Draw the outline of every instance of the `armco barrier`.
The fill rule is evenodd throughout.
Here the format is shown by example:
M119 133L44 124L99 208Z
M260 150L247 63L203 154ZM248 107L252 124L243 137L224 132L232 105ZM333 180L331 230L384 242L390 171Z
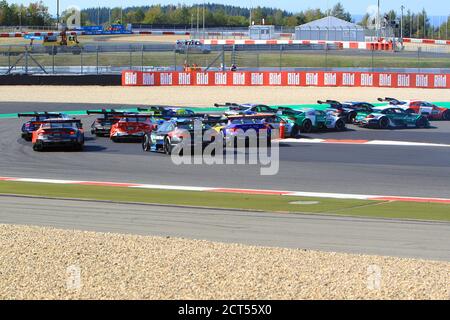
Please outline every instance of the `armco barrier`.
M154 72L122 71L122 85L125 86L280 86L303 87L307 86L328 87L375 87L398 88L437 88L446 89L450 88L450 74L429 74L407 73L386 73L364 72L326 72L322 71L298 72L183 72Z

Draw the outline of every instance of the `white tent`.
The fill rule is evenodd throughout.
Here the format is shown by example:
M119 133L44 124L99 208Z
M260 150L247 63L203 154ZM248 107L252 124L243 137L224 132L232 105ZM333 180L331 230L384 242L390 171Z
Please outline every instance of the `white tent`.
M321 19L310 22L299 26L295 28L295 40L316 40L339 41L365 41L365 33L364 28L356 24L331 16L328 16Z

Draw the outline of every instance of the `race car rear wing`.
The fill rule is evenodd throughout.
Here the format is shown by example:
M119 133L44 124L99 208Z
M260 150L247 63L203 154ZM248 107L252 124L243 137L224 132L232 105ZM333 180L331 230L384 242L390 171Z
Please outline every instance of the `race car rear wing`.
M110 110L104 109L100 110L88 110L87 109L86 114L91 115L96 114L103 115L105 119L109 117L123 116L124 115L129 113L130 112L117 111L113 109Z
M45 116L50 117L48 116L61 117L62 115L62 113L52 112L32 112L30 113L18 113L18 117L20 118L23 117L36 117Z
M40 122L45 123L80 123L81 125L81 120L79 119L47 119Z
M385 97L384 99L382 98L378 98L377 100L381 102L387 102L392 105L400 105L403 103L399 100L394 98Z
M328 104L332 106L338 107L342 107L342 104L340 102L333 100L328 100L324 101L318 100L317 103L322 105L323 104Z
M227 102L225 104L221 104L217 103L214 104L215 107L234 107L232 106L236 107L240 106L240 104Z
M241 118L252 119L271 118L277 116L274 114L269 113L263 114L265 113L258 113L260 114L256 114L244 115L246 114L240 115L231 115L225 116L229 119L237 119Z

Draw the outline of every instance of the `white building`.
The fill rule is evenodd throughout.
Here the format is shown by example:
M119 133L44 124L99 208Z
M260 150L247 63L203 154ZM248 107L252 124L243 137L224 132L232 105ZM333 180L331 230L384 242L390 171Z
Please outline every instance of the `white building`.
M301 25L295 28L295 40L315 40L338 41L365 41L365 32L364 28L356 24L342 20L332 16L328 16L321 19L313 21L309 23Z

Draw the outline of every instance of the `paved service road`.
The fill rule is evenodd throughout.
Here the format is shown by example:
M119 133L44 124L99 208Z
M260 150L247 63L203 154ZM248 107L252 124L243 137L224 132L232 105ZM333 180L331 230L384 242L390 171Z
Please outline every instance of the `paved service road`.
M0 196L0 223L35 225L82 230L191 238L223 242L340 252L363 254L395 256L450 261L450 223L338 217L310 215L265 213L164 206L110 203L87 201L65 200L53 200L22 197Z

